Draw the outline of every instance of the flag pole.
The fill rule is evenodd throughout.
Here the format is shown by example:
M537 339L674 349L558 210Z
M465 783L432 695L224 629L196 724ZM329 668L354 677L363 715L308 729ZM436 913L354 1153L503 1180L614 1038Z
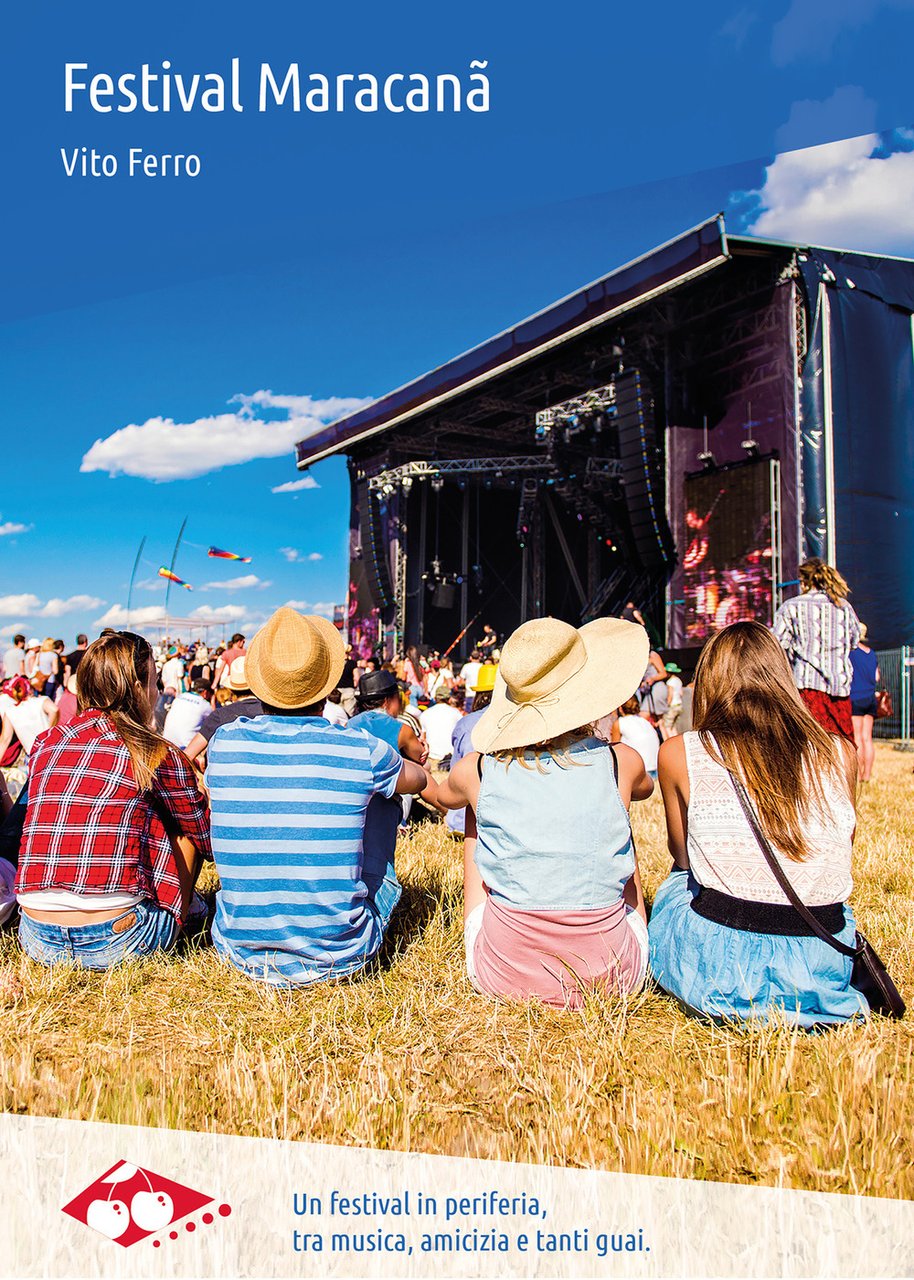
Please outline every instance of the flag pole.
M131 612L132 596L135 578L146 541L146 536L144 535L139 545L133 567L128 588L127 611L127 628L130 629L131 623Z
M186 515L179 530L172 557L170 567L170 573L174 574L177 556L187 522L188 518ZM165 617L166 629L168 629L168 610L170 589L172 584L170 579L166 579L165 608Z

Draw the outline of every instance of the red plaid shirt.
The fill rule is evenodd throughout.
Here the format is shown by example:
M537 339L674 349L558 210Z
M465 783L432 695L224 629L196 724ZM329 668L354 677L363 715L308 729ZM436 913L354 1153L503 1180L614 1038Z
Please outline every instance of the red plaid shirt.
M83 894L126 892L149 898L176 916L181 915L181 893L169 834L187 836L202 854L211 853L208 803L197 784L194 771L180 751L170 746L148 792L138 793L128 749L105 714L89 710L75 717L68 725L54 727L37 738L29 762L28 804L15 888L20 893L57 889Z

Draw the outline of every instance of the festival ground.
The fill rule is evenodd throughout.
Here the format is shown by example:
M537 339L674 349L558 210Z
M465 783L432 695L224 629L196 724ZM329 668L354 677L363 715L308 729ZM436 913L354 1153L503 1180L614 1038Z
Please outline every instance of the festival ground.
M0 1105L5 1111L324 1142L898 1197L914 1197L914 1035L910 1019L807 1035L778 1026L749 1030L722 1029L696 1022L656 991L622 1002L593 998L582 1015L532 1004L499 1005L473 994L464 975L461 924L461 847L435 825L403 839L398 857L405 892L381 965L361 979L290 992L265 989L227 968L211 950L144 961L103 974L43 968L28 961L10 935L0 945L0 1050L5 1066ZM856 915L910 1002L914 999L914 816L910 805L912 756L878 745L874 782L862 789L854 864ZM667 871L662 804L657 796L632 809L648 898ZM211 868L204 887L216 888Z

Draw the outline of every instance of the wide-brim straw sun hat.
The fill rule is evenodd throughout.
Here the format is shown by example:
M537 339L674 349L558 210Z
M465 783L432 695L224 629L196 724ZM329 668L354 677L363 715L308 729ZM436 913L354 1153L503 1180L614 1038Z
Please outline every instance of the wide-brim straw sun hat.
M309 707L323 701L331 690L337 687L345 661L345 647L341 633L328 619L313 615L302 615L287 606L275 612L253 638L246 655L245 674L248 688L265 704L286 710Z
M578 629L556 618L542 618L523 623L504 644L490 704L471 733L473 748L483 754L532 746L598 720L625 702L637 690L646 669L651 649L647 633L642 625L614 618L599 618Z

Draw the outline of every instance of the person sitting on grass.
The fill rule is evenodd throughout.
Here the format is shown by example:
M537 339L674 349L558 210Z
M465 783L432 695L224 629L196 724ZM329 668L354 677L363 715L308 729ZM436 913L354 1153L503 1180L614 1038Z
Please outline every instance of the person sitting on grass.
M30 759L28 800L15 886L21 913L19 937L26 954L45 964L66 960L87 968L106 969L133 955L145 955L173 946L189 913L204 914L204 904L192 894L201 856L210 853L208 805L183 754L151 728L157 677L151 647L141 635L108 632L86 650L78 671L78 713L68 725L51 728L36 740Z
M248 688L245 670L246 660L243 655L234 660L229 670L228 683L216 691L217 706L206 716L184 750L185 755L200 768L200 757L204 755L211 739L219 727L243 716L253 717L262 713L261 704Z
M471 737L472 731L482 717L483 712L490 704L498 667L493 664L486 664L481 667L475 684L472 689L474 710L463 716L453 729L451 747L450 772L472 750ZM466 808L447 810L446 823L449 830L461 837L465 836Z
M395 674L382 669L362 676L357 695L358 713L348 721L348 727L371 733L395 749L403 758L425 766L429 755L428 744L417 735L412 725L401 718L401 688ZM379 796L372 799L366 821L366 838L379 839L389 844L392 856L397 826L408 818L412 803L411 794L391 803ZM437 811L443 812L437 800L437 784L430 775L427 785L420 794L420 798Z
M465 852L465 936L467 971L473 986L482 993L513 998L535 997L558 1007L580 1007L589 989L634 992L645 981L648 955L646 917L628 814L630 800L650 797L653 787L639 755L625 744L614 747L594 736L594 722L634 694L648 661L649 643L644 627L617 619L599 619L577 630L555 618L525 622L504 644L491 702L472 732L473 751L462 759L439 788L439 798L449 809L467 807Z
M393 850L363 843L366 814L372 795L417 794L428 785L425 770L378 737L356 729L330 725L321 715L328 692L338 686L346 658L341 633L326 619L282 607L256 633L246 654L246 678L264 713L253 719L242 717L218 728L209 745L206 779L211 799L214 858L221 882L211 934L220 955L251 978L282 986L303 985L351 974L363 968L379 950L401 891L394 867Z
M657 893L650 922L651 964L656 982L691 1011L716 1018L754 1020L776 1014L801 1027L844 1021L867 1011L866 1001L850 984L852 962L814 934L788 900L766 860L737 791L738 778L771 850L799 897L837 941L854 946L855 922L849 906L857 762L853 743L824 730L803 703L778 640L759 622L743 621L725 628L707 643L696 668L693 709L694 730L667 740L660 749L659 774L674 869Z

